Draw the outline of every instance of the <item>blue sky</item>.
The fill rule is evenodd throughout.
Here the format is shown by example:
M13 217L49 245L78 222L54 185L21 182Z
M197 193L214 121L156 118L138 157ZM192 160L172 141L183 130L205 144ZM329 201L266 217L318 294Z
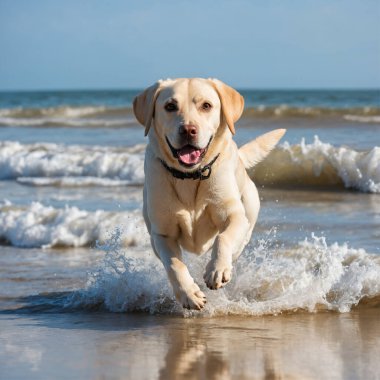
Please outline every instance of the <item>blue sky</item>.
M0 0L0 90L13 89L47 89L142 88L160 78L186 76L217 77L236 87L243 88L380 88L380 2L376 0L289 0L277 1L219 0L192 1L64 0Z

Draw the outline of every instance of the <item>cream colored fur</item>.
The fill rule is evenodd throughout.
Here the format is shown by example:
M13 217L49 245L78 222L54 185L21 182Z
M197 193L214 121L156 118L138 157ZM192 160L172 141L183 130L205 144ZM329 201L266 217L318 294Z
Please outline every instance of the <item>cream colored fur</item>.
M238 149L232 137L235 131L235 123L241 116L244 106L244 100L238 92L217 79L182 79L159 81L134 99L134 112L138 121L144 125L149 141L146 151L144 197L143 215L151 238L152 248L157 256L163 263L177 299L185 308L201 310L206 302L206 297L194 281L182 259L182 249L199 255L211 251L211 258L205 270L204 279L209 289L218 289L224 286L231 280L232 266L250 239L259 212L260 204L256 187L245 171L266 157L286 131L281 129L267 133ZM211 139L208 149L201 162L190 169L184 168L172 154L166 139L177 149L181 148L180 144L179 127L183 123L197 126L196 146L204 149ZM208 180L176 179L165 169L160 160L165 161L168 166L184 172L190 172L211 162L219 154L212 168L212 174ZM165 106L174 100L178 106L177 112L167 112ZM203 106L207 102L212 108L205 111Z

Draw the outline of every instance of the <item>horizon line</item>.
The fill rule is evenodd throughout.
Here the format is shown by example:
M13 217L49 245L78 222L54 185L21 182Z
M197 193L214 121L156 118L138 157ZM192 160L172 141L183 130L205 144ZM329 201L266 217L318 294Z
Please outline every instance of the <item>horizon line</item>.
M233 87L239 91L245 91L249 90L254 91L380 91L380 87L241 87L237 86ZM142 91L147 87L94 87L92 88L50 88L28 89L0 89L0 93L32 92L66 92L99 91Z

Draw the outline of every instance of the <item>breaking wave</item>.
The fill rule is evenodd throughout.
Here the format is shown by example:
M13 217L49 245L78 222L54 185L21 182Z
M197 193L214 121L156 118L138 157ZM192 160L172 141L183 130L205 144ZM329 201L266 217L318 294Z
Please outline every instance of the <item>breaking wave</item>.
M92 184L109 185L142 184L144 180L143 166L145 145L139 145L129 148L115 148L96 146L84 146L36 143L38 144L22 144L18 142L0 142L0 179L16 179L21 183L36 185L67 185L72 186L81 184L88 185Z
M23 118L57 117L68 118L78 118L86 116L99 116L103 115L106 116L133 115L131 107L116 107L94 106L80 106L76 107L68 106L60 106L58 107L34 108L23 108L21 107L4 109L0 109L0 117Z
M17 182L24 185L35 186L46 186L69 187L77 187L96 186L115 187L140 184L139 182L135 181L117 179L107 178L103 178L88 176L83 177L79 176L74 177L21 177L17 178Z
M108 243L101 247L106 253L104 260L100 267L90 275L85 289L51 298L40 296L32 305L34 309L58 308L69 310L105 310L113 312L148 312L154 314L172 314L188 316L205 316L238 315L253 316L300 311L314 312L324 310L347 312L357 305L380 301L380 257L366 253L363 249L351 249L347 245L327 244L324 238L312 237L296 244L293 248L278 247L274 240L270 237L246 248L237 263L231 283L221 290L213 291L207 289L202 278L209 256L188 255L185 259L194 278L206 295L208 303L202 312L184 310L176 301L162 265L150 250L121 249L122 234L117 229Z
M120 148L92 146L49 144L24 144L6 141L0 143L0 180L15 179L21 184L37 186L111 186L142 185L144 181L144 174L143 167L145 144L127 148ZM371 151L360 152L348 147L341 146L337 147L321 141L316 136L313 142L308 144L303 138L300 144L291 145L286 142L274 150L267 159L255 167L250 173L255 182L260 185L279 186L292 188L303 187L320 187L336 189L350 188L363 192L380 193L380 147L374 147Z
M371 150L366 152L359 152L347 147L335 147L328 143L323 143L316 135L313 143L307 144L304 139L298 144L292 145L285 143L273 151L265 161L256 166L250 174L257 183L264 185L299 187L351 188L364 192L380 193L380 147L375 147Z
M34 108L6 108L0 109L0 125L7 126L65 126L88 127L109 127L126 126L137 123L133 115L131 106L121 107L91 106L60 106L58 107ZM351 121L362 123L380 123L380 107L353 107L342 108L305 106L303 107L291 106L283 104L273 106L259 105L256 107L248 107L244 112L243 117L276 118L283 118L300 117L305 118L328 117L336 117Z
M323 117L336 117L343 118L350 121L363 122L365 123L370 122L380 122L380 107L367 107L340 108L326 107L296 107L283 104L284 105L268 106L261 105L254 108L247 108L244 113L246 117L250 116L257 117L273 117L277 118L298 117L310 118Z
M364 123L380 123L380 115L369 116L353 115L345 115L344 118L346 120Z
M40 247L44 248L57 247L72 247L95 246L96 242L104 242L112 231L118 226L123 229L123 246L143 245L149 242L141 211L119 212L110 212L99 210L92 212L81 210L76 207L55 208L50 206L46 206L38 202L34 202L27 206L16 206L7 201L0 205L0 240L8 244L19 247L28 248Z
M7 126L62 126L85 127L110 127L125 126L136 123L130 108L112 108L101 106L96 107L90 106L79 107L61 106L59 107L37 108L24 108L0 109L0 125Z

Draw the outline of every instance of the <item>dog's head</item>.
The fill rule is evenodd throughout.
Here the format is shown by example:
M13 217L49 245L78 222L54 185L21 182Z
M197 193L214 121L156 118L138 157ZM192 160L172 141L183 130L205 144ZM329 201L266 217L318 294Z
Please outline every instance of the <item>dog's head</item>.
M191 79L181 79L160 81L148 88L134 99L133 108L135 116L140 123L145 126L145 136L153 126L164 160L173 165L192 169L200 165L210 145L221 130L227 130L227 126L232 134L236 133L234 125L241 115L244 107L244 99L237 91L217 79L208 79L195 78Z

